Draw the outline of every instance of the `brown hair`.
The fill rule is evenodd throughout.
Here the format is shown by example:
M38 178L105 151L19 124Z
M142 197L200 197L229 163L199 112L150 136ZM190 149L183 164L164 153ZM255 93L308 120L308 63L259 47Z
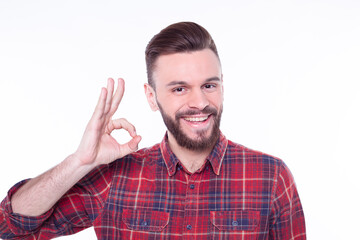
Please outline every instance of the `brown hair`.
M152 76L153 71L155 67L155 63L158 57L162 55L184 52L188 52L202 50L208 48L212 50L216 55L219 58L216 46L211 36L207 30L201 26L195 23L191 22L181 22L170 25L162 30L151 39L146 48L145 52L147 72L148 82L155 90L155 85Z

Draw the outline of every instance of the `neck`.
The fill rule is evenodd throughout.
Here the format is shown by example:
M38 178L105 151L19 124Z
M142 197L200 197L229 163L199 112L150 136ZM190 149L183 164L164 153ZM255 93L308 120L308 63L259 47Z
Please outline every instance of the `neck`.
M170 132L168 132L168 135L169 145L171 149L176 156L182 164L189 172L193 173L195 172L203 166L207 157L211 152L213 148L213 146L208 146L210 147L200 151L190 150L179 145L178 144L176 140Z

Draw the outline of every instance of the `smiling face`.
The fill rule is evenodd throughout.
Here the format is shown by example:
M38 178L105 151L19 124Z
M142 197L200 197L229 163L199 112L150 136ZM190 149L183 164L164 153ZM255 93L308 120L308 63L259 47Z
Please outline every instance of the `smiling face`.
M146 84L145 89L148 100L150 105L153 110L160 110L164 121L168 129L169 141L175 141L179 146L184 147L190 150L199 151L205 150L213 147L217 140L220 132L219 127L222 110L223 96L222 74L220 63L217 56L209 49L205 49L198 51L171 54L160 56L156 61L153 77L156 88L155 92L150 85Z

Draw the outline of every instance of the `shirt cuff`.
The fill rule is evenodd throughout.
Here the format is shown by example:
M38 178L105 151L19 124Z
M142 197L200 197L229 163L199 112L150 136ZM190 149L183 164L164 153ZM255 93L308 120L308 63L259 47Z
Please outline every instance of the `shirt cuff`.
M7 224L11 231L16 235L23 235L28 234L37 230L44 222L47 219L52 215L53 209L51 209L45 213L41 215L37 216L27 216L19 214L13 212L11 205L11 198L17 190L29 180L24 180L18 183L11 188L8 192L7 196L0 205L5 210L4 213Z

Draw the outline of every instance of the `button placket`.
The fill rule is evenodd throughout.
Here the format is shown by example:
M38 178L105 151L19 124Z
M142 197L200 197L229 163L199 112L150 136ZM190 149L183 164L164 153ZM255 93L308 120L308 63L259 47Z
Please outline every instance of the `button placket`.
M194 233L195 229L197 226L194 221L194 212L198 210L197 202L199 191L198 193L198 188L200 184L199 179L201 179L201 175L203 172L200 173L198 172L195 173L190 175L187 182L186 193L186 200L184 221L183 230L186 234L184 239L192 239L195 237L190 233Z

